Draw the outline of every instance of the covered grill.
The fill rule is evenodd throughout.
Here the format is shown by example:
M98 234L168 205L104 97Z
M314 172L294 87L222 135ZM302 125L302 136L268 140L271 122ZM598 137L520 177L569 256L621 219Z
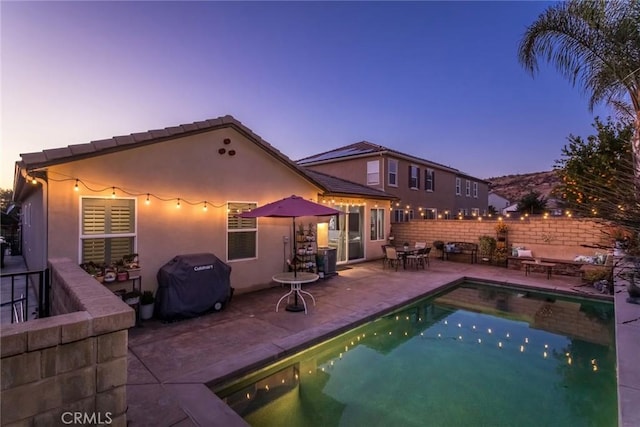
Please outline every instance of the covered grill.
M230 286L230 279L231 267L210 253L189 254L178 255L161 267L157 274L158 286L155 313L156 317L163 320L172 320L193 317L212 311L220 311L231 298L234 289Z

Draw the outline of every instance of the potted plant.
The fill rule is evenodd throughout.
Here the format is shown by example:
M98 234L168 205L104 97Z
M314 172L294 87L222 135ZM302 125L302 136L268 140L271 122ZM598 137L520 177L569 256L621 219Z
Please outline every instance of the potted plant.
M121 282L129 279L129 275L127 269L123 266L118 266L117 268L116 275L117 281Z
M485 235L480 237L479 238L479 250L483 261L489 261L495 251L497 242L496 239L490 236Z
M141 295L139 291L135 290L129 292L127 292L123 295L123 299L126 304L131 305L139 304Z
M495 230L498 236L497 241L506 241L506 235L508 231L508 225L501 221L500 221L495 225Z
M144 320L152 319L154 310L155 302L155 297L152 291L143 291L143 292L140 298L140 319Z

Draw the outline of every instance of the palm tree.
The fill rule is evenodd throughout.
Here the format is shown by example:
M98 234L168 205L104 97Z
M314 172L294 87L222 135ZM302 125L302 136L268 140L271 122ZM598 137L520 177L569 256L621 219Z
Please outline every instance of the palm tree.
M538 60L541 59L554 65L560 73L574 85L578 82L590 96L589 109L604 101L615 108L617 112L631 114L635 124L635 133L631 142L636 176L636 192L640 194L640 6L640 2L636 0L570 0L555 4L546 9L526 31L519 45L519 62L534 75L538 70Z

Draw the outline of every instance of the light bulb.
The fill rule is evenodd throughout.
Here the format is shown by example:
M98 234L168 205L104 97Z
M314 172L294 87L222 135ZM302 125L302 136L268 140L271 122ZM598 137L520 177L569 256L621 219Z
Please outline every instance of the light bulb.
M149 205L150 203L150 197L149 199L150 194L148 192L147 194L147 198L146 196L145 204Z
M78 179L77 178L75 184L74 189L76 192L79 191Z
M112 198L115 198L116 197L115 188L116 187L112 187Z
M206 211L207 211L208 207L207 208L207 203L205 200L203 210Z
M180 208L181 207L180 198L178 198L177 201L176 208Z

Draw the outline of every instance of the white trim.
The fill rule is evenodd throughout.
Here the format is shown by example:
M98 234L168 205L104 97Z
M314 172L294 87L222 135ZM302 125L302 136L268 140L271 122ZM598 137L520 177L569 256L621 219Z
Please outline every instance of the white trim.
M366 177L367 185L380 185L380 160L372 160L367 162L367 173ZM376 179L370 179L370 177Z
M82 241L85 239L98 239L102 238L104 239L118 237L133 237L133 253L138 253L138 201L137 197L115 197L103 196L79 195L78 198L79 222L78 227L78 264L82 263L82 252L83 248ZM134 200L134 225L133 223L134 233L110 234L97 234L87 235L83 234L83 206L82 199L118 200Z
M254 260L258 259L259 237L259 218L255 218L256 222L255 228L239 229L230 230L229 227L229 212L228 212L230 204L245 204L249 205L253 204L255 207L259 207L258 202L254 201L226 201L227 211L225 217L225 256L226 262L230 263L235 262L241 261ZM254 231L256 235L255 244L255 257L241 258L230 260L229 257L229 233L238 232L246 232L249 231Z
M399 161L396 159L389 158L388 161L388 165L387 182L388 186L393 187L398 187L398 177ZM391 174L391 164L395 164L395 170L393 174L395 177L395 183L392 184L389 179L389 178Z

